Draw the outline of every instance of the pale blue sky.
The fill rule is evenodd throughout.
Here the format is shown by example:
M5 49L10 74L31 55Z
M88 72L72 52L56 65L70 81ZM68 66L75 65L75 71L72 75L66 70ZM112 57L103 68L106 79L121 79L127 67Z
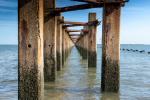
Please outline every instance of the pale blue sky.
M126 3L125 7L122 8L121 17L121 27L120 32L121 40L120 38L121 43L132 44L150 44L150 24L150 0L130 0L130 2ZM18 38L18 34L17 9L17 0L0 0L0 44L16 44L18 43L17 36ZM73 21L87 21L89 11L90 12L96 12L97 14L97 18L100 20L102 20L102 8L98 8L96 9L92 9L76 11L69 12L62 14L64 15L66 20ZM67 6L72 5L79 4L78 2L74 2L69 0L57 0L57 5L58 7L63 6ZM97 43L101 43L101 32L102 34L101 28L101 24L98 28L97 39Z

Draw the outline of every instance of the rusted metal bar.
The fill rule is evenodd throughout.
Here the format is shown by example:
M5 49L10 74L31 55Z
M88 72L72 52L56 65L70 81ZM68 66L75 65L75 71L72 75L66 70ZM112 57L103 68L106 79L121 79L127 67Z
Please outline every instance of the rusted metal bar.
M19 12L18 11L19 18L18 16L19 22L18 36L19 35L18 41L19 45L18 50L19 48L18 59L18 100L43 100L42 95L43 95L44 87L43 66L44 68L43 59L43 32L43 23L44 25L43 18L44 20L43 11L44 9L43 4L44 0L18 0L19 4L18 6Z

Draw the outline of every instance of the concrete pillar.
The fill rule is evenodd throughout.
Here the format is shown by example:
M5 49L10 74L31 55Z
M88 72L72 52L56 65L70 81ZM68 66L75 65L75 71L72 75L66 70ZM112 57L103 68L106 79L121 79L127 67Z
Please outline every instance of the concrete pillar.
M102 43L102 76L101 87L102 91L107 92L118 92L119 90L119 84L120 76L119 77L120 70L119 72L120 67L118 66L120 66L119 61L120 63L120 45L119 41L120 33L119 35L120 27L120 15L121 9L120 4L106 4L103 10L103 26Z
M57 71L60 71L62 68L62 25L60 21L61 19L62 21L62 16L58 16L57 19L58 20L57 23L57 51L56 49L57 53Z
M88 67L96 67L97 61L97 52L96 37L97 25L90 25L88 28L89 31L88 36ZM94 21L96 21L96 13L89 13L89 22Z
M19 66L18 73L18 99L21 100L42 100L43 88L44 88L43 81L44 81L43 76L43 33L43 0L18 0L19 18L19 30L18 28L19 34L19 41L18 39L19 45L19 57L18 61L19 63L18 68Z
M56 31L57 23L56 16L52 15L47 15L46 17L45 15L44 23L45 21L44 26L44 77L45 81L54 81L56 77ZM50 8L55 8L55 0L45 0L45 11Z

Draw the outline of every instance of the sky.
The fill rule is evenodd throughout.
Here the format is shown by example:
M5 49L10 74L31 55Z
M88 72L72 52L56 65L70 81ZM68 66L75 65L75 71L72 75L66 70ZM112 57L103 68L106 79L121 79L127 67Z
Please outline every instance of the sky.
M124 7L122 7L121 15L121 19L120 38L120 43L123 44L150 44L150 0L131 0L127 3L126 3ZM17 1L19 0L0 0L0 44L18 44L18 8ZM87 22L88 20L88 13L91 12L96 12L97 14L97 18L100 22L102 19L102 8L97 8L95 9L91 9L75 11L67 12L62 14L67 21L76 21ZM56 0L58 1L56 3L57 7L61 7L79 4L82 4L80 3L75 1L67 0ZM98 44L101 43L102 33L102 25L100 25L98 26L97 37L97 42ZM82 27L77 27L77 29L80 29Z

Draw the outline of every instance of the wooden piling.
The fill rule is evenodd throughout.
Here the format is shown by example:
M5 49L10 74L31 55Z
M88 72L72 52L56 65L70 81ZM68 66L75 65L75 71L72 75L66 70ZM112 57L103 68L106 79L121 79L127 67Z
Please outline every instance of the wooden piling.
M83 59L87 59L88 57L88 50L87 52L88 48L88 33L84 33L84 39L83 44L84 42L83 49ZM84 30L87 30L88 27L86 26L84 26Z
M64 67L65 59L65 28L62 28L62 64ZM63 17L63 19L64 19L64 18Z
M119 39L120 33L119 35L120 25L120 15L121 9L120 4L107 4L104 6L103 13L103 26L102 43L102 73L101 90L104 92L118 92L119 90L119 82L120 78L119 73L120 73L119 68L120 70L120 63L119 65L120 59L120 46Z
M50 15L45 16L44 23L45 21L44 26L44 77L45 81L54 81L56 77L56 31L57 23L56 16L52 15L48 14ZM45 11L50 8L55 8L55 0L45 0L44 5L45 3Z
M18 99L21 100L42 100L42 92L44 87L43 82L44 81L43 76L43 33L43 0L19 0L18 3L18 10L19 8L18 14L18 19L19 25L18 29L19 33L19 38L18 43L19 41L19 46L18 67Z
M96 41L96 37L97 25L91 25L87 28L89 29L88 38L88 67L96 67L97 61L97 50ZM96 21L96 13L89 13L89 22L94 21Z
M57 53L57 71L60 71L62 68L62 25L60 21L61 19L62 21L62 16L57 16L57 51L56 49Z

